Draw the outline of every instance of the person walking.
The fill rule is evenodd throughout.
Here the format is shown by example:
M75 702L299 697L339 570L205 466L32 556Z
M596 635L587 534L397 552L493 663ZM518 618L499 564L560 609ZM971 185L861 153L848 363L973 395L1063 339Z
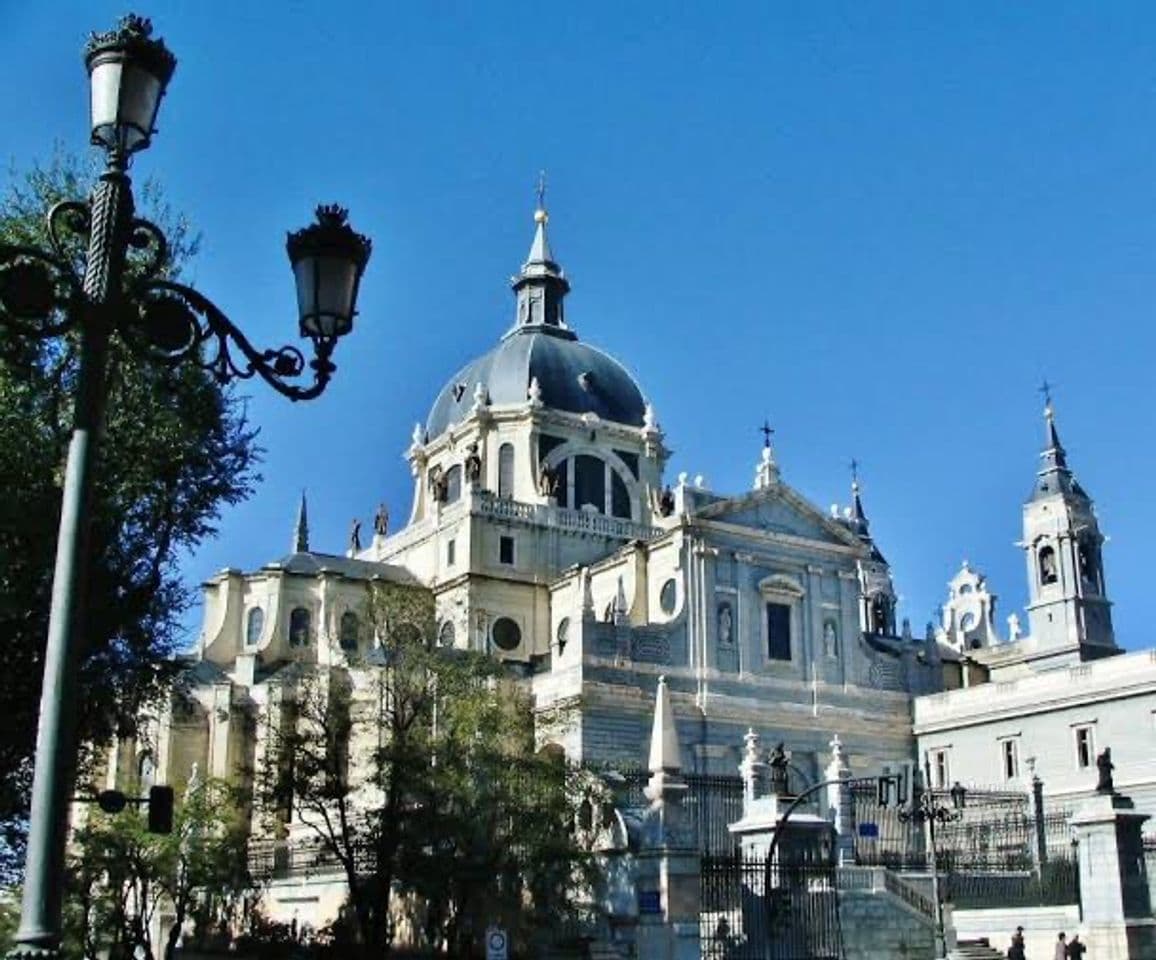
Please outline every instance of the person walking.
M1008 960L1026 960L1023 932L1023 926L1018 926L1011 939L1011 944L1007 954Z
M1067 960L1068 953L1065 933L1061 931L1058 935L1058 939L1054 951L1053 960Z
M1071 960L1081 960L1086 952L1087 948L1080 940L1078 934L1074 934L1067 948L1067 957Z

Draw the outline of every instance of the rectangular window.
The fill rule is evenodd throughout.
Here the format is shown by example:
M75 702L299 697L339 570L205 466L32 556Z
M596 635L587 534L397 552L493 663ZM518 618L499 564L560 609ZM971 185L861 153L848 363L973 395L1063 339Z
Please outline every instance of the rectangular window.
M1003 771L1005 780L1015 780L1019 777L1018 760L1018 744L1016 739L1011 738L1000 741Z
M1077 768L1082 769L1089 768L1095 763L1094 750L1093 731L1091 726L1082 726L1074 728Z
M768 659L791 661L791 638L790 634L791 608L788 604L776 603L767 603L767 617Z
M932 789L946 789L950 783L949 750L944 748L929 750L927 763L928 767L928 776Z
M515 561L515 542L513 537L501 536L499 543L499 563L506 565L513 565Z
M446 560L447 566L452 566L455 564L456 544L456 540L450 539L446 545Z

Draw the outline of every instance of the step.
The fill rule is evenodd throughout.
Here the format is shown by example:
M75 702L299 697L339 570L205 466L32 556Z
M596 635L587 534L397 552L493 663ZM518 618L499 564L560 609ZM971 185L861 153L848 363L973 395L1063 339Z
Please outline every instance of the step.
M948 953L948 960L1004 960L1007 954L991 946L986 940L959 940L955 948Z

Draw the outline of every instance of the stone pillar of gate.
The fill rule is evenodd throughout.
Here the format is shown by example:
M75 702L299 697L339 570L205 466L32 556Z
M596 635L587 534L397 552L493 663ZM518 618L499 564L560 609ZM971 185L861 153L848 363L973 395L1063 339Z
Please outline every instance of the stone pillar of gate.
M830 742L831 760L824 772L824 779L831 782L825 789L825 812L835 831L835 862L837 866L851 866L855 864L854 843L853 800L850 782L852 773L839 737L836 733Z
M1136 811L1131 799L1112 790L1110 773L1101 775L1101 786L1094 797L1083 805L1072 819L1078 846L1082 939L1088 947L1088 955L1099 960L1133 960L1156 957L1156 924L1152 914L1140 826L1150 817Z
M688 787L681 775L681 754L666 678L659 677L649 759L650 779L644 793L650 803L642 823L640 848L637 857L637 890L639 911L637 934L638 956L656 960L697 960L700 956L699 918L701 897L701 858L686 818L684 800Z

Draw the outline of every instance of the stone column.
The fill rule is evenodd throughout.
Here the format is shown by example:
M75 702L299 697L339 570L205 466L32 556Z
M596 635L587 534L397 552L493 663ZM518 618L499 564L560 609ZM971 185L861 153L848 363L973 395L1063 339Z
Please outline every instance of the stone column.
M638 956L653 960L697 960L700 956L699 920L701 867L699 853L686 823L683 802L688 786L681 776L681 754L666 679L659 677L649 761L650 779L644 793L651 803L643 819L640 848L637 859L639 912Z
M1106 790L1085 803L1072 820L1078 844L1083 939L1088 947L1089 955L1097 960L1133 960L1156 957L1156 922L1152 917L1140 828L1149 817L1136 811L1130 798Z
M744 818L750 814L752 803L763 794L766 788L766 772L767 764L762 760L759 745L759 735L750 727L744 738L744 746L743 759L738 768L743 782L743 814Z
M831 760L824 772L824 779L836 781L826 787L826 814L835 829L836 864L841 867L855 865L854 846L853 799L850 785L851 771L840 738L835 734L830 742Z

